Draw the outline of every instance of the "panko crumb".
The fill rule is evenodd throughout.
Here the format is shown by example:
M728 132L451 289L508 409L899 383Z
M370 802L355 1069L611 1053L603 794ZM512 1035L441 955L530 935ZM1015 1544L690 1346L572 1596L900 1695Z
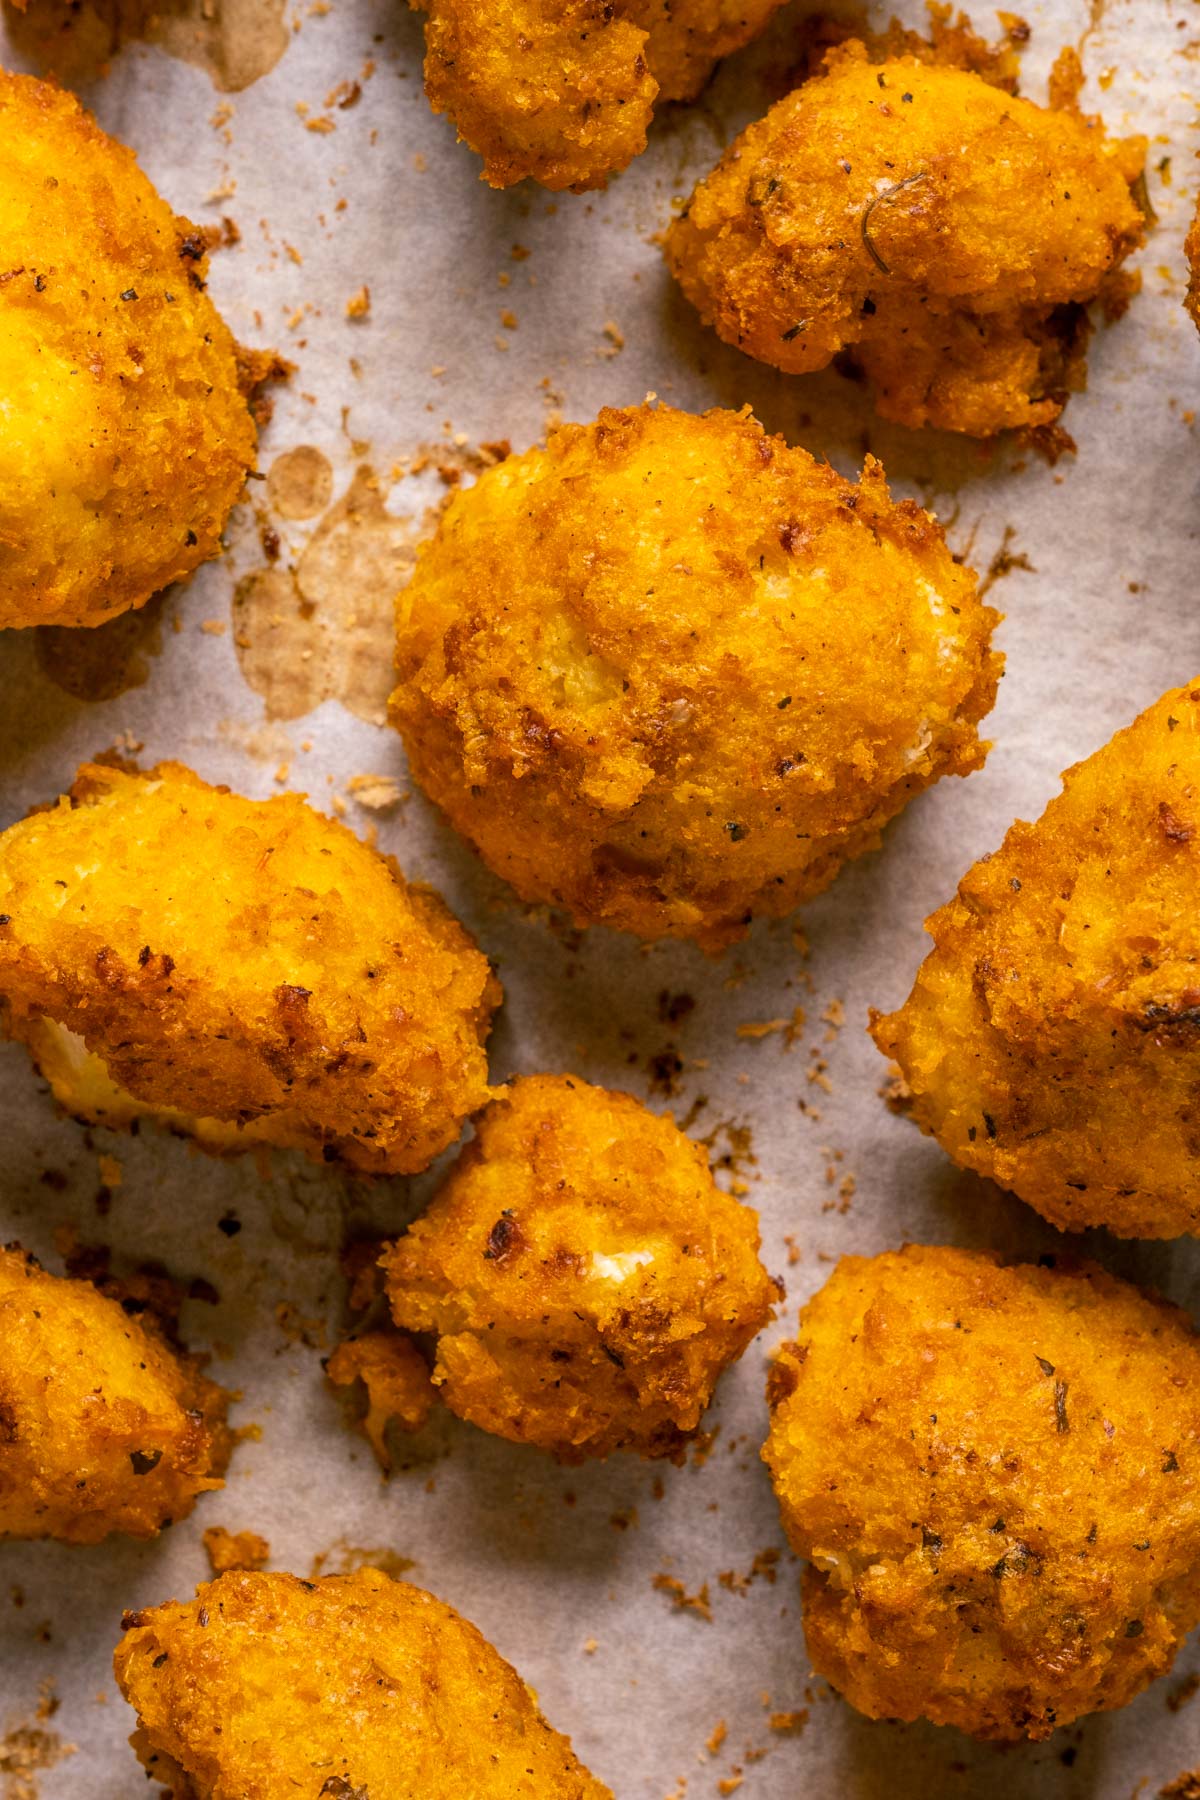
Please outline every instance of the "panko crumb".
M231 1570L252 1571L264 1568L270 1556L270 1544L265 1538L250 1530L232 1533L222 1526L211 1526L202 1532L202 1542L212 1573L216 1576Z
M386 1436L391 1422L407 1433L419 1432L427 1422L437 1397L429 1366L410 1337L390 1326L371 1330L342 1342L325 1363L327 1378L335 1387L349 1387L361 1380L366 1391L366 1410L358 1425L368 1439L380 1468L387 1474L392 1470L392 1457Z
M669 1596L674 1610L693 1612L705 1621L711 1623L713 1618L708 1583L704 1582L695 1593L689 1593L681 1580L661 1571L652 1577L651 1584L654 1589Z

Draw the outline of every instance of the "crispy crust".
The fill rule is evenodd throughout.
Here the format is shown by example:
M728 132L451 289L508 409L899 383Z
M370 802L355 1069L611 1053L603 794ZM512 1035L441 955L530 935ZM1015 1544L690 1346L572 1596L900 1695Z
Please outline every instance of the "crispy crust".
M221 551L220 535L256 455L256 430L239 386L234 341L204 291L204 243L187 221L176 217L138 168L132 152L105 136L72 96L45 82L0 71L0 386L5 400L5 427L0 446L0 627L97 624L135 606Z
M1145 140L1109 140L1099 121L1014 98L970 71L935 66L914 56L892 56L875 66L860 42L829 52L826 73L798 88L737 139L665 233L666 260L687 296L720 337L759 360L791 373L811 373L847 351L873 384L878 412L906 426L931 426L986 437L1008 427L1048 428L1062 411L1068 389L1082 381L1081 314L1143 237L1143 217L1129 189L1144 166Z
M706 83L715 62L759 34L783 0L653 0L510 0L502 7L473 0L428 0L426 36L425 88L434 110L451 116L460 135L484 160L483 179L500 189L529 176L551 190L601 188L643 150L655 100L692 98Z
M1168 1668L1200 1611L1200 1348L1187 1315L1097 1268L1005 1267L990 1253L910 1246L902 1252L845 1260L801 1314L799 1340L782 1351L770 1377L771 1430L765 1449L790 1541L811 1562L804 1578L805 1627L812 1664L860 1710L873 1717L928 1718L983 1738L1039 1738L1084 1713L1123 1705Z
M449 1408L484 1429L574 1462L628 1448L648 1456L677 1456L698 1427L719 1377L771 1318L778 1289L759 1262L757 1215L714 1185L704 1149L627 1095L593 1087L575 1077L541 1075L518 1080L477 1120L476 1133L428 1210L382 1258L393 1316L405 1329L438 1334L434 1379Z
M975 727L992 705L1002 660L988 646L997 615L979 602L973 573L954 564L936 521L913 502L891 503L880 466L870 458L857 487L742 414L714 411L701 416L648 407L603 411L594 425L560 428L546 445L497 466L452 502L397 606L397 688L390 708L419 783L521 898L565 906L579 924L611 924L647 938L690 937L715 951L742 935L752 915L781 916L828 885L844 862L878 845L883 825L934 780L979 768L985 753Z
M1065 772L1062 790L1036 824L1014 823L999 850L967 871L954 898L926 923L934 944L902 1009L871 1024L880 1051L898 1062L913 1093L912 1114L958 1163L996 1179L1065 1230L1103 1224L1119 1235L1163 1237L1200 1232L1200 1119L1196 1099L1200 1065L1200 681L1170 692L1090 758Z
M138 1319L84 1280L54 1278L14 1244L0 1250L0 1538L50 1538L73 1544L96 1544L115 1531L143 1539L190 1513L199 1494L220 1487L234 1442L225 1422L229 1395L202 1374L203 1361L171 1347L148 1314Z
M410 1172L423 1168L458 1135L462 1120L489 1098L483 1043L501 993L485 959L433 890L408 886L395 866L292 793L258 803L210 786L179 764L164 764L145 774L85 764L68 796L0 836L0 994L9 1034L28 1042L67 1110L117 1126L148 1113L220 1150L270 1143L370 1172Z
M113 1661L119 1687L140 1718L132 1742L149 1774L167 1785L174 1800L276 1800L284 1793L325 1800L466 1800L612 1800L611 1793L579 1764L567 1739L545 1723L528 1688L475 1627L426 1592L367 1568L309 1583L287 1574L229 1573L197 1589L196 1599L130 1613Z

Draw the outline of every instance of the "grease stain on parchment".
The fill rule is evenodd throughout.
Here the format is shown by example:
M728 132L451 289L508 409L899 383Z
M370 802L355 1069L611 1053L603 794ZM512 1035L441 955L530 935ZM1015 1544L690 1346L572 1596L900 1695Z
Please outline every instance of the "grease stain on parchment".
M359 466L345 495L324 511L293 567L275 563L249 572L238 584L233 599L233 639L241 671L249 686L263 698L269 719L296 719L335 698L357 717L376 725L386 724L387 699L393 685L394 598L412 573L417 535L412 520L389 513L376 474L367 464ZM279 458L268 476L268 494L284 518L310 517L332 489L332 469L320 451L304 446Z
M291 39L284 20L285 0L30 0L27 6L14 6L11 2L4 7L7 31L16 47L71 87L94 80L122 47L133 40L158 45L170 55L204 70L220 92L241 92L275 67Z
M75 699L90 702L109 702L131 689L144 685L150 676L152 660L160 654L163 646L162 625L165 595L159 593L139 609L131 610L92 628L41 626L34 629L35 652L39 666L48 679Z

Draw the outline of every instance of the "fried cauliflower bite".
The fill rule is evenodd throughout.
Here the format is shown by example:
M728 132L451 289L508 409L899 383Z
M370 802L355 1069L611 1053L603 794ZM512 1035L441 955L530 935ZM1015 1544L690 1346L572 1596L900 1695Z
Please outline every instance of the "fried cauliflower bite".
M140 1720L131 1741L148 1773L177 1800L279 1800L284 1793L308 1800L583 1800L613 1800L609 1790L589 1775L573 1754L569 1740L549 1727L520 1677L470 1623L428 1593L367 1567L350 1574L306 1582L289 1574L229 1573L199 1588L195 1600L131 1612L113 1661L118 1685Z
M411 1172L423 1168L458 1135L463 1119L489 1099L483 1041L502 993L485 959L433 890L407 886L396 866L292 793L256 802L210 786L182 765L167 763L145 774L85 764L69 794L0 835L0 999L8 1034L26 1043L67 1111L114 1127L151 1115L220 1151L275 1144L367 1172Z
M1200 1613L1200 1346L1183 1312L1087 1263L1072 1269L1002 1263L991 1253L911 1246L872 1258L846 1257L801 1314L799 1340L781 1350L770 1377L771 1428L765 1450L790 1542L810 1562L802 1581L810 1661L854 1706L871 1717L926 1718L986 1739L1042 1738L1084 1713L1121 1707L1167 1669Z
M565 0L511 0L507 7L482 6L479 0L427 0L425 89L435 111L451 117L461 138L484 159L483 179L500 189L529 176L551 190L600 188L643 150L655 100L693 98L705 84L716 61L758 36L783 0Z
M114 1531L145 1539L190 1513L199 1494L221 1487L234 1440L224 1421L229 1396L201 1373L201 1361L170 1346L148 1314L139 1320L84 1280L53 1277L14 1244L0 1250L0 1538L53 1538L71 1544L97 1544Z
M397 686L391 707L417 781L521 898L565 907L579 924L606 924L649 938L688 937L715 951L741 936L752 915L781 916L828 885L844 862L878 845L883 825L942 774L967 774L984 761L975 726L992 706L1002 660L988 646L997 615L979 602L973 572L954 564L937 523L914 502L891 503L880 466L870 458L857 487L742 414L714 410L702 416L647 406L602 412L595 425L560 428L542 448L505 461L452 501L398 603Z
M219 553L221 533L256 455L256 430L239 384L234 341L203 289L203 243L186 221L176 217L138 167L132 152L106 136L72 96L45 82L0 71L0 582L0 628L45 624L93 626L136 606Z
M1082 383L1081 313L1143 237L1143 219L1129 188L1142 171L1145 141L1107 139L1100 123L1018 99L965 70L931 66L907 55L872 65L861 43L830 52L825 73L797 89L739 137L664 234L666 260L687 297L723 340L786 373L812 373L846 350L872 383L879 414L908 427L929 426L986 437L1008 427L1048 427L1063 410L1068 387Z
M1103 1225L1120 1236L1169 1237L1200 1230L1200 682L1170 692L1096 753L1064 774L1062 790L1036 824L1014 823L997 853L974 864L951 901L926 922L934 943L904 1007L871 1023L878 1048L898 1063L912 1092L913 1117L957 1162L997 1181L1064 1230Z
M434 1380L451 1411L495 1435L540 1447L571 1463L627 1448L649 1457L678 1456L698 1426L720 1376L770 1320L779 1289L758 1261L758 1215L715 1186L704 1149L626 1094L599 1089L574 1077L541 1075L519 1079L476 1121L476 1133L428 1210L382 1258L393 1317L403 1329L438 1334Z
M1189 279L1185 303L1186 308L1195 325L1200 329L1200 204L1197 210L1185 242L1185 251L1189 272Z

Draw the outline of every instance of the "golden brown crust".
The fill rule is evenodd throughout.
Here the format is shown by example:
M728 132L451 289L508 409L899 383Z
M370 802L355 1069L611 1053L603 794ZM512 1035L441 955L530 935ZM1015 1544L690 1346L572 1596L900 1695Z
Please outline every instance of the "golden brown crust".
M539 1075L518 1080L476 1121L476 1133L430 1207L382 1258L393 1315L401 1327L438 1334L434 1379L450 1409L492 1433L545 1448L567 1462L629 1448L647 1456L677 1455L698 1427L720 1375L769 1321L778 1290L759 1262L757 1214L714 1186L704 1149L627 1095L591 1086L576 1077Z
M170 1346L148 1313L139 1320L86 1281L52 1277L14 1244L0 1250L0 1538L50 1538L73 1544L96 1544L115 1531L146 1539L190 1512L200 1494L220 1487L234 1441L224 1421L229 1395L202 1374L203 1361Z
M174 1800L278 1800L282 1794L336 1800L564 1800L613 1800L610 1792L579 1764L567 1739L549 1727L518 1675L472 1625L426 1592L367 1568L310 1582L285 1574L231 1573L199 1588L194 1602L170 1603L130 1615L113 1660L119 1687L140 1717L133 1743L149 1774L167 1785Z
M1003 1266L989 1253L912 1246L871 1259L846 1258L801 1314L799 1340L784 1349L771 1374L771 1432L765 1450L791 1543L811 1563L804 1579L805 1629L814 1667L871 1717L928 1718L984 1738L1039 1738L1084 1713L1123 1705L1168 1668L1200 1612L1200 1346L1184 1313L1087 1263L1074 1268Z
M1007 427L1049 427L1081 378L1080 315L1143 237L1143 218L1129 188L1144 164L1144 141L1106 139L1101 122L1014 98L972 72L936 66L907 54L872 64L862 43L851 42L829 53L826 73L798 88L738 138L665 234L666 259L687 296L720 337L759 360L794 374L821 369L846 350L871 380L879 413L906 426L927 425L987 437Z
M239 387L233 339L203 290L206 267L201 237L160 199L129 150L105 136L73 97L50 84L0 71L0 388L5 400L5 426L0 446L0 626L93 625L137 605L220 552L220 535L256 454L256 430Z
M915 794L947 773L967 774L984 760L975 726L991 707L1002 660L988 648L995 614L980 604L972 572L954 564L937 523L915 503L891 503L880 466L870 458L857 487L742 414L714 411L701 416L648 406L603 412L593 425L560 428L545 446L502 463L453 500L397 606L399 686L391 704L417 780L522 898L566 907L579 924L604 923L648 937L687 936L714 950L741 936L751 915L781 916L828 885L844 861L878 845L883 825Z
M528 176L551 190L600 188L644 149L654 101L693 98L707 81L715 62L759 34L783 0L564 0L508 0L507 6L485 5L478 0L427 0L425 87L434 110L451 116L461 138L484 158L483 178L494 187L506 187Z
M423 1168L458 1135L462 1120L489 1098L483 1044L501 991L474 942L431 890L407 886L396 867L292 793L258 803L208 785L180 764L164 764L145 775L85 764L68 796L0 836L0 988L9 1034L28 1042L67 1109L114 1125L152 1114L219 1150L273 1143L367 1171L408 1172Z
M1119 1235L1167 1237L1200 1230L1200 1120L1196 1102L1200 1055L1200 681L1170 692L1090 758L1065 772L1062 790L1036 824L1015 823L997 853L976 863L960 883L957 896L926 922L935 943L904 1006L871 1026L880 1051L898 1062L913 1093L913 1115L958 1163L996 1179L1065 1230L1104 1224Z
M1185 241L1185 254L1188 264L1189 278L1185 306L1194 323L1200 328L1200 203L1197 210Z
M405 1432L417 1432L426 1424L437 1397L429 1367L410 1337L387 1326L366 1331L339 1344L325 1365L327 1378L335 1388L352 1388L361 1381L366 1394L366 1408L359 1423L383 1471L390 1472L392 1462L387 1435L392 1420Z

